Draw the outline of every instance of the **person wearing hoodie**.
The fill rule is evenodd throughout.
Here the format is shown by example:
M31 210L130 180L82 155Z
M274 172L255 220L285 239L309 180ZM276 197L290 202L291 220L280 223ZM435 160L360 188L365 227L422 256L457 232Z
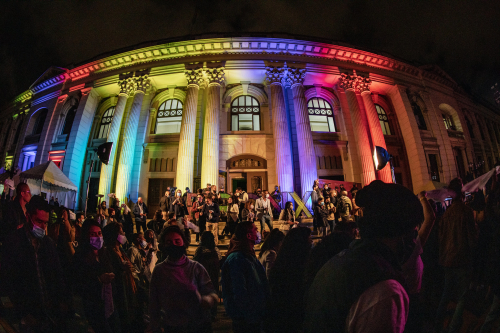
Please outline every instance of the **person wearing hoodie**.
M226 259L223 265L221 275L222 293L226 312L233 322L233 331L236 333L260 333L265 311L265 305L269 295L269 287L265 269L256 257L254 249L254 245L260 242L258 233L255 224L251 222L241 222L236 228L234 236L231 240Z
M186 255L186 243L184 234L178 226L169 226L163 230L159 238L159 247L166 259L155 267L150 284L150 301L149 305L150 325L148 332L175 332L211 332L211 318L210 309L217 303L217 297L208 273L200 263L189 259Z

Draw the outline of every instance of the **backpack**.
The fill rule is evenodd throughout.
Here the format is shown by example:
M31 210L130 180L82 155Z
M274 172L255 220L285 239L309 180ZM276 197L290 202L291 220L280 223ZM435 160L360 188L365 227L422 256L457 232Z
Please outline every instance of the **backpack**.
M346 202L343 200L341 200L340 210L340 214L344 215L348 213L348 209L351 210L350 204Z

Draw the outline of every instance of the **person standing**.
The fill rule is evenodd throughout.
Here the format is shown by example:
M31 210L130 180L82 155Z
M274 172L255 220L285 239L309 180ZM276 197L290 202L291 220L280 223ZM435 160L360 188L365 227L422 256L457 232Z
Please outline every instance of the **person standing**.
M148 331L155 332L166 332L207 333L212 332L210 318L210 309L215 306L218 298L208 273L200 263L189 259L186 255L186 244L183 232L176 226L169 226L163 230L159 238L159 246L166 259L155 267L152 275L150 287L150 301L149 305L150 325Z
M207 231L209 231L213 233L216 245L218 245L218 224L220 216L220 212L219 205L215 201L216 198L214 194L210 193L206 198L206 202L203 208L202 214L206 217L206 227Z
M456 194L456 196L442 217L439 223L439 264L444 267L445 279L443 292L436 315L436 327L441 329L446 313L447 305L455 293L460 297L453 317L449 325L449 332L458 332L462 323L462 317L465 304L464 296L469 285L472 263L473 253L477 243L477 230L473 210L463 202L462 186L462 182L460 178L456 178L451 180L448 188Z
M115 197L113 205L110 207L114 209L115 215L115 220L120 223L123 223L123 216L121 210L120 201L117 197L116 199Z
M134 207L133 213L135 217L136 228L136 232L141 232L141 227L144 231L148 230L146 228L146 220L148 212L148 209L146 205L143 201L141 197L139 197L137 202Z
M335 205L331 202L332 198L330 196L326 196L328 197L325 197L325 208L327 212L326 222L327 222L330 229L330 233L332 233L335 227L336 222L335 221L335 215L336 209Z
M29 186L25 183L18 183L16 190L16 196L14 200L8 203L7 210L4 219L3 223L5 223L5 234L7 235L17 229L22 228L27 220L26 215L26 204L30 202L31 198L31 192Z
M199 228L199 232L196 235L196 242L199 242L200 238L200 237L206 229L206 220L204 216L200 212L203 208L204 203L204 199L203 194L199 191L196 199L193 203L192 210L192 219L195 221Z
M239 221L239 216L240 214L239 209L238 198L235 194L232 197L228 199L228 204L227 209L228 213L227 220L227 229L230 236L232 236L234 233L235 228Z
M326 232L328 212L325 206L324 198L320 197L317 202L316 206L314 206L314 218L315 224L318 230L318 236L322 237L326 236Z
M409 302L407 293L403 287L404 279L400 266L412 253L406 248L404 239L409 235L413 235L417 226L424 220L423 208L416 196L409 189L397 184L387 184L377 179L358 192L357 196L358 206L363 207L365 215L359 224L361 239L353 241L348 248L326 262L316 275L306 297L307 301L304 328L304 333L349 332L373 333L377 332L400 333L404 330L408 313Z
M281 231L275 227L271 232L265 240L261 246L258 258L262 265L263 265L266 272L266 276L269 278L270 271L273 267L276 260L277 254L286 235Z
M175 193L175 197L171 199L171 206L170 211L175 214L174 215L177 221L177 224L182 231L184 229L184 225L183 221L185 214L184 207L185 207L184 203L182 199L182 191L178 188Z
M352 210L352 203L350 199L347 195L347 193L345 190L340 192L340 197L337 202L336 212L338 212L339 216L340 219L345 223L349 222L350 218L350 214Z
M264 189L262 197L256 200L256 210L258 214L258 219L260 220L261 230L262 235L264 231L264 222L268 225L270 232L273 228L273 219L271 203L269 199L269 192Z
M64 322L71 294L66 286L62 269L54 242L45 233L49 219L50 207L45 199L37 195L32 198L26 206L26 221L23 227L17 229L8 235L2 247L2 258L0 274L0 282L2 289L6 291L17 313L21 319L21 331L52 332L65 331Z
M257 228L252 222L241 222L236 228L235 234L231 240L230 248L221 271L222 294L227 315L233 320L233 331L236 333L261 333L261 326L265 312L265 307L269 294L269 286L264 268L255 255L254 246L258 241Z

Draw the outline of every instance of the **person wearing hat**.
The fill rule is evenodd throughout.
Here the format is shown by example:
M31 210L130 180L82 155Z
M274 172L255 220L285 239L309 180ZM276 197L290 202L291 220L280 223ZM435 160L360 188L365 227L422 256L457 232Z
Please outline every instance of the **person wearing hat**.
M305 333L342 332L403 332L408 314L409 304L408 296L403 285L405 284L401 266L409 257L414 250L406 246L405 239L414 235L416 227L421 224L424 219L423 209L419 199L408 189L398 184L387 184L377 180L357 192L357 204L364 209L364 216L359 222L361 240L354 240L349 247L328 261L317 274L308 292L304 328Z
M71 294L66 287L61 266L55 244L46 234L47 225L49 221L50 206L47 201L38 195L32 197L30 201L26 206L26 221L22 228L17 229L8 236L3 246L0 279L1 289L5 290L21 319L21 331L44 332L61 332L66 331L63 324L63 318L65 318Z

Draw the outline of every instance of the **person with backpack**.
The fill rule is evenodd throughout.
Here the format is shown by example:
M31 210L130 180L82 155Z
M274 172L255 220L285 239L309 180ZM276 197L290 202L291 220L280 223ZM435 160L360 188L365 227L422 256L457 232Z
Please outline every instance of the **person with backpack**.
M339 199L338 197L337 205L336 209L339 214L340 220L343 222L348 222L350 218L350 213L352 210L352 203L350 199L347 195L347 191L343 190L345 191L340 192L341 194Z

